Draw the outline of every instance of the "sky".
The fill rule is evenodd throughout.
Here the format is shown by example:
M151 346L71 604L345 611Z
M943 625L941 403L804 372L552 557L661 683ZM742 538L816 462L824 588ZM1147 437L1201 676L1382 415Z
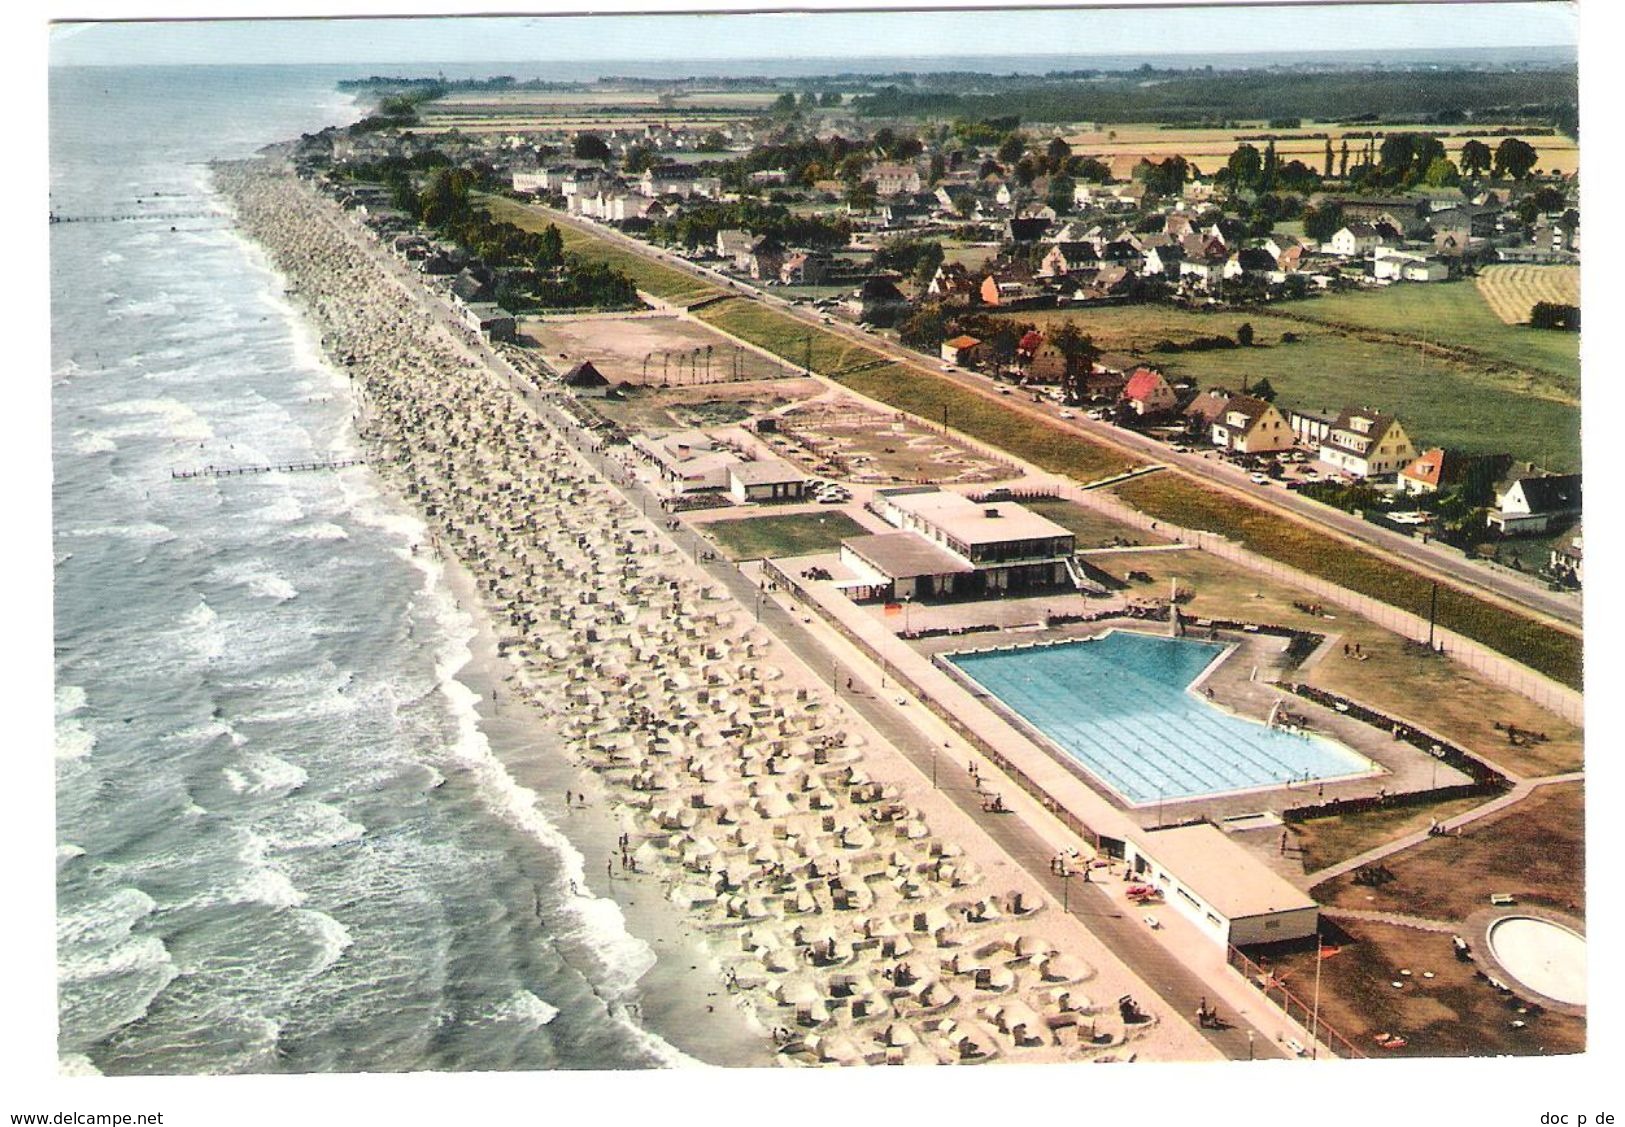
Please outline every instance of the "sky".
M1173 8L1139 4L1136 9L782 13L459 18L348 19L101 23L59 23L51 28L52 65L231 63L483 62L655 58L708 59L808 57L1189 53L1440 47L1574 46L1578 38L1578 7L1565 2ZM220 9L182 2L169 4L164 14L191 15ZM395 0L390 11L411 11L411 1ZM598 2L594 10L641 6ZM364 5L344 4L344 12L366 12ZM264 11L266 6L249 4L233 11Z

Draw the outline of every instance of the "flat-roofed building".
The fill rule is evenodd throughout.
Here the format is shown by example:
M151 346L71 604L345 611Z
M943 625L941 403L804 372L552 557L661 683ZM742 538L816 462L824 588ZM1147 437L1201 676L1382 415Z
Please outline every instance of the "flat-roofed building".
M752 461L739 461L727 467L728 491L735 501L741 504L755 502L793 502L805 500L807 476L784 460L774 457L760 457Z
M1194 922L1202 934L1223 945L1238 946L1304 938L1316 934L1319 905L1210 823L1128 833L1124 854L1140 879L1163 890L1167 903Z
M632 439L631 445L648 459L674 494L681 495L705 492L720 492L729 489L729 468L739 462L738 455L722 447L707 435L698 431L685 431L657 437L640 435Z
M848 547L857 543L855 554L867 561L872 572L893 584L889 597L968 596L1059 587L1071 581L1069 564L1075 552L1075 536L1070 530L1020 505L1011 502L977 503L959 494L930 487L877 490L873 507L884 520L902 530L900 534L883 534L884 544L866 543L875 537L856 538L843 543L843 558L849 558ZM909 555L909 541L893 538L901 534L911 537L923 547Z

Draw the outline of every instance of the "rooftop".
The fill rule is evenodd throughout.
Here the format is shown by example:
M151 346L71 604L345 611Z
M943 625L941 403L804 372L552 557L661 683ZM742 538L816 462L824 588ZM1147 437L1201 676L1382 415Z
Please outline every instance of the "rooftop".
M1209 905L1231 920L1316 907L1315 901L1266 867L1214 825L1201 823L1195 825L1146 831L1136 836L1136 844Z
M842 544L891 579L914 578L921 576L974 572L974 567L915 533L902 531L847 538Z
M978 504L959 494L943 490L891 496L888 501L897 509L915 515L962 543L972 545L1036 539L1069 537L1073 535L1068 529L1016 503L1008 502Z

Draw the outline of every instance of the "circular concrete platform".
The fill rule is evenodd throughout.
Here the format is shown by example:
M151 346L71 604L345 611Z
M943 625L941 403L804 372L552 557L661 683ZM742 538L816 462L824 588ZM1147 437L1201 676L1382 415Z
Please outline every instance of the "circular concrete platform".
M1489 924L1485 939L1490 952L1506 974L1537 995L1570 1006L1584 1006L1586 1002L1586 939L1582 934L1550 918L1515 913L1502 916Z

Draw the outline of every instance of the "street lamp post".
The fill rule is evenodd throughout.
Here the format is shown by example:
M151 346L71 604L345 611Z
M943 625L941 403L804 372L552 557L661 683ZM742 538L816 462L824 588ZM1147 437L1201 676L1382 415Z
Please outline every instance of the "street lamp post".
M1249 1053L1249 1061L1255 1060L1255 1035L1253 1031L1249 1029L1246 1034L1247 1038Z
M1318 1059L1318 1013L1320 997L1321 969L1323 961L1323 945L1318 930L1316 936L1317 944L1316 948L1317 954L1311 1032L1311 1059Z

